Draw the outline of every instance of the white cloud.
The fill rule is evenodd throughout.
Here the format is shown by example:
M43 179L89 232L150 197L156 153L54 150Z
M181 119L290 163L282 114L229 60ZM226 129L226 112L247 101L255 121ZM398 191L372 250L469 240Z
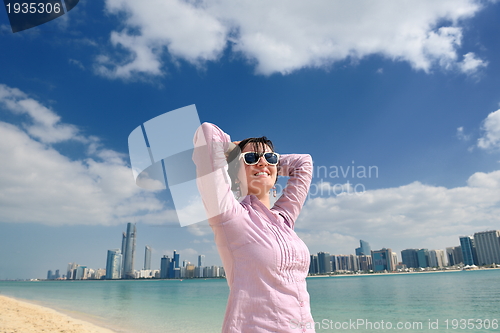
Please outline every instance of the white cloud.
M389 247L401 249L412 247L442 248L457 245L459 235L472 233L489 229L497 229L500 221L500 170L489 173L475 173L468 180L466 186L449 189L415 182L401 187L366 191L363 195L348 195L325 198L314 198L307 201L297 223L297 227L324 232L333 233L365 240L372 243L372 247ZM437 244L437 240L454 235L456 239L455 244ZM332 239L331 247L337 246ZM328 247L324 251L331 251Z
M477 58L475 54L471 52L470 52L466 54L465 53L463 62L459 64L461 71L467 74L473 74L477 72L480 68L485 67L489 64L485 61Z
M123 18L124 29L111 32L111 42L116 49L125 50L127 55L118 60L107 55L98 59L97 72L112 78L129 78L136 74L163 75L163 56L166 49L173 60L182 59L197 66L209 61L216 61L228 47L233 53L240 54L255 66L257 73L267 75L274 73L286 74L305 67L323 68L346 59L358 60L370 55L379 55L392 60L408 62L414 69L430 72L436 66L450 70L458 70L470 75L488 64L471 52L464 55L461 63L457 53L462 41L462 27L464 20L473 17L482 7L479 0L465 0L361 1L326 0L274 2L260 0L206 0L202 1L186 0L146 0L141 2L130 0L106 0L106 11Z
M81 61L74 59L70 59L67 61L71 64L73 64L80 68L81 70L85 70L85 68Z
M97 138L83 136L76 126L62 123L56 113L17 89L0 84L0 107L19 115L24 115L25 122L22 127L0 121L0 221L14 223L31 222L52 225L76 224L93 225L108 225L121 224L134 219L148 223L163 224L176 222L175 214L165 208L163 203L156 198L154 192L147 192L135 185L131 170L127 165L124 155L102 147ZM89 155L81 159L73 160L61 154L50 144L69 140L77 140L76 144L81 144L87 147Z
M107 0L106 5L107 12L114 14L126 13L125 23L126 28L119 32L113 31L111 35L112 46L123 48L130 52L130 56L120 63L114 60L100 61L98 72L110 77L129 78L132 74L141 73L153 75L161 75L161 55L165 46L172 57L183 59L195 65L208 60L215 60L224 49L226 42L227 28L204 9L195 6L183 1L173 0L166 1L160 0L139 1L117 0ZM139 35L135 32L139 30Z
M16 88L11 88L0 83L0 106L3 106L10 111L16 114L29 116L29 122L24 124L24 126L29 134L34 137L45 143L54 143L72 139L77 140L83 140L83 137L79 136L76 126L61 123L60 118L52 111Z
M482 128L484 132L483 136L478 140L478 147L485 149L496 149L500 148L500 109L489 114L485 120L484 120Z
M462 140L463 141L469 141L471 138L471 136L464 133L464 127L460 127L458 128L457 129L457 135L458 139Z

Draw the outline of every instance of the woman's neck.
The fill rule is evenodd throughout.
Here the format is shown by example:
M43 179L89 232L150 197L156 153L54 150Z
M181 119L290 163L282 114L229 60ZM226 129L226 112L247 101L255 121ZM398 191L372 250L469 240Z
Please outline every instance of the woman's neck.
M270 196L268 192L258 196L256 194L257 199L269 209L271 208L270 203Z

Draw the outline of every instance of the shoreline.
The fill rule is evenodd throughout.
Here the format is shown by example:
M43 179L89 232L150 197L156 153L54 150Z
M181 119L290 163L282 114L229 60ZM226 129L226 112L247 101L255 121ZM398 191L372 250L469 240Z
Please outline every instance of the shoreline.
M21 300L8 296L0 295L0 333L11 333L20 332L25 333L54 332L77 333L118 333L121 331L101 326L86 319L84 314L80 315L71 313L68 311L62 312L53 308L29 302L28 300Z

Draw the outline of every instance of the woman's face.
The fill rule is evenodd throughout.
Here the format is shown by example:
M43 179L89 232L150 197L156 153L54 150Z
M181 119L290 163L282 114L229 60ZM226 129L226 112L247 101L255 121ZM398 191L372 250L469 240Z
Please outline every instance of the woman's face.
M240 188L242 196L254 194L258 197L269 193L269 192L273 187L277 178L277 166L270 165L263 156L261 156L258 163L254 165L246 165L243 160L240 160L240 167L238 175L238 179L240 180ZM265 152L272 152L272 149L266 145L265 146L259 145L257 152L253 143L249 143L243 148L242 153L249 152L256 152L260 153Z

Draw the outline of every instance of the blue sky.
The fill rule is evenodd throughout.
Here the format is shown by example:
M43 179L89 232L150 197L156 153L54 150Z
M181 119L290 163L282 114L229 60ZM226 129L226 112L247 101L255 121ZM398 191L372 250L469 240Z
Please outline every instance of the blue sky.
M0 13L0 279L44 277L48 269L65 271L69 261L95 268L105 267L106 250L119 247L127 222L136 222L138 231L136 269L142 266L144 245L153 247L153 267L159 268L160 257L176 249L184 259L194 262L198 254L205 254L207 264L220 264L210 230L205 224L181 229L168 213L172 207L168 192L149 192L135 186L128 157L127 138L131 131L144 122L168 111L196 103L200 120L215 123L236 139L265 135L272 139L280 153L310 153L317 167L312 193L297 224L297 230L312 252L327 251L333 254L351 254L363 238L375 249L388 247L398 252L406 248L442 249L459 244L457 236L499 228L500 204L500 81L500 46L498 39L500 4L495 1L461 0L389 2L292 1L285 7L263 1L182 1L82 0L70 13L36 28L12 34L5 10ZM366 178L338 173L325 175L320 171L375 167L378 173ZM337 196L340 185L347 191Z

